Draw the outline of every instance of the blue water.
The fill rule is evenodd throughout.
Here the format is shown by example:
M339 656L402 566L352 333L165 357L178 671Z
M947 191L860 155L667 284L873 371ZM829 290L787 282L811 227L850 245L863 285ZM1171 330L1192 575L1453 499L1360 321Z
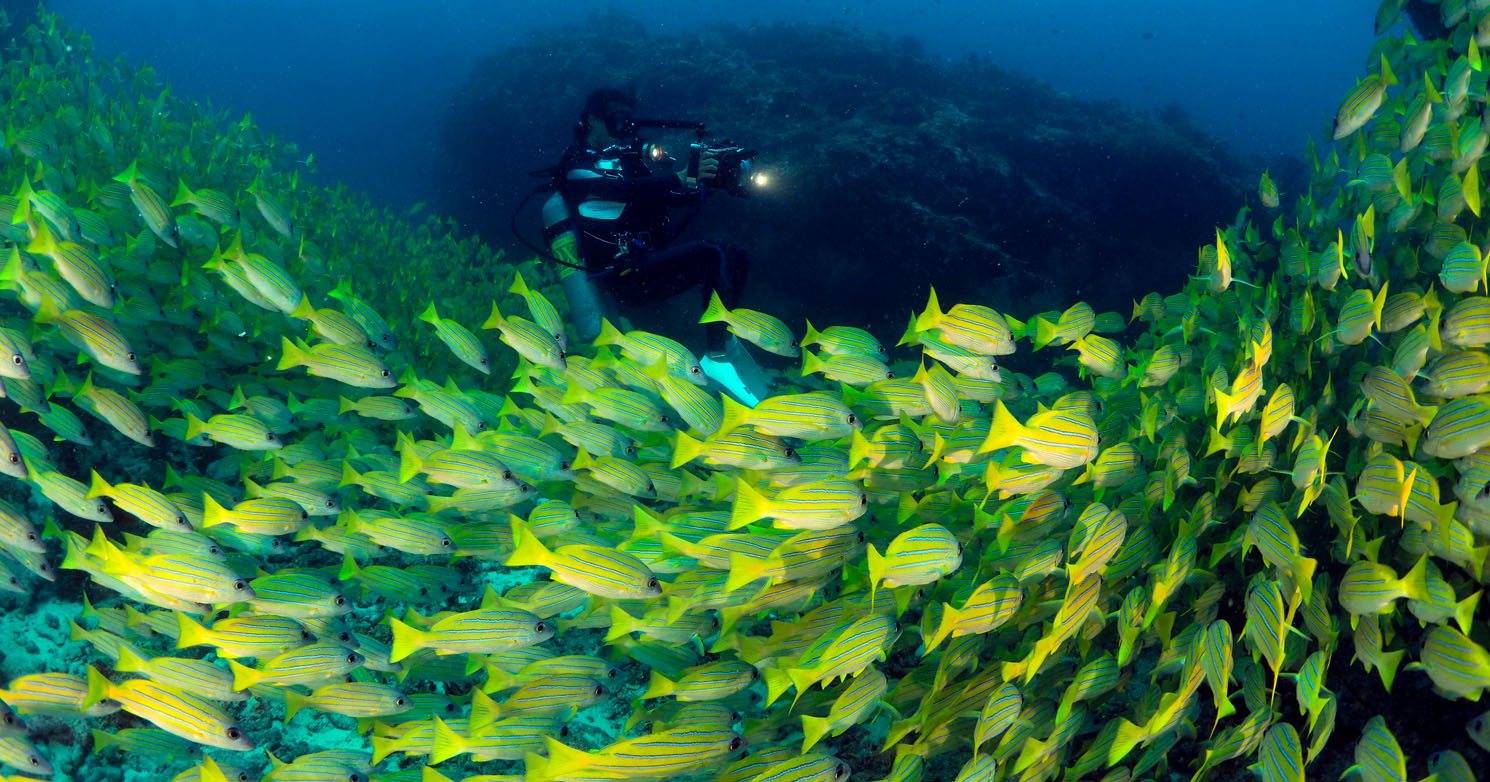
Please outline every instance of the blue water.
M1246 3L1190 0L939 1L831 0L763 0L747 11L727 0L569 0L563 3L462 0L407 2L388 0L205 2L198 0L55 0L48 5L94 37L99 56L151 62L177 94L252 113L257 122L315 153L323 178L343 181L399 205L432 199L430 176L444 107L478 58L498 52L534 29L584 21L594 11L614 8L635 13L660 33L683 32L702 24L798 21L839 24L918 39L928 54L952 59L972 52L1037 77L1076 97L1118 100L1147 110L1178 104L1213 134L1242 153L1298 155L1308 135L1321 136L1341 97L1363 68L1372 39L1369 2L1362 0L1255 0Z

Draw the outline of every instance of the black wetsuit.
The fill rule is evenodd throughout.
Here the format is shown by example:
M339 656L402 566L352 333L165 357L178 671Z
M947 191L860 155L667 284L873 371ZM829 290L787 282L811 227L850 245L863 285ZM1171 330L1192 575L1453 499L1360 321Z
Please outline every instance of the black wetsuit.
M630 305L657 303L698 285L702 300L706 306L710 291L716 291L725 307L736 307L748 274L748 259L741 249L729 243L710 239L674 243L668 214L673 207L698 207L702 192L685 188L677 173L652 173L637 154L618 154L576 146L566 152L561 174L562 192L580 232L579 250L591 279L611 292L620 303ZM728 335L724 322L706 325L706 351L715 354L723 353Z

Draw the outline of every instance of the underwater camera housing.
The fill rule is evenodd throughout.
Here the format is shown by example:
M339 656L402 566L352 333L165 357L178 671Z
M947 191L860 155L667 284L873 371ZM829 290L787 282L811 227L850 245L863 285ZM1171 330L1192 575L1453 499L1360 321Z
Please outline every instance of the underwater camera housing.
M751 193L750 186L762 186L765 182L765 175L753 172L752 162L758 151L735 146L727 140L720 141L717 145L707 144L703 140L707 133L705 123L689 120L641 119L624 116L615 120L615 127L607 126L612 135L629 140L628 144L633 151L647 160L659 160L666 154L656 145L635 137L638 128L677 129L689 129L695 131L696 141L690 145L687 172L688 177L697 178L701 159L707 156L715 157L719 163L715 175L699 181L701 187L722 190L735 197L748 197Z
M706 156L713 156L718 162L716 173L708 179L699 180L701 186L722 190L735 197L748 197L751 192L747 185L760 184L762 180L752 174L752 161L758 151L736 146L712 146L694 142L691 146L687 171L690 177L697 177L700 160Z

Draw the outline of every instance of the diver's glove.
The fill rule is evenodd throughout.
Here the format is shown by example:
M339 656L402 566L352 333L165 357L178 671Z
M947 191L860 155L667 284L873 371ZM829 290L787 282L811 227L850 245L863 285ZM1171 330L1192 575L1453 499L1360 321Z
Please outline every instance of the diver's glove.
M764 373L737 338L731 337L723 354L706 354L700 361L699 366L706 377L719 384L724 390L741 403L752 408L769 394L770 385Z

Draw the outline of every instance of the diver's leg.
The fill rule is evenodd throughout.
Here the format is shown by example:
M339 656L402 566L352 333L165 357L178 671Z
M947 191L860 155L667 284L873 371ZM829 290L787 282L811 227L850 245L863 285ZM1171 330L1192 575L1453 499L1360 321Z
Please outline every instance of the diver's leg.
M584 343L592 342L600 333L602 319L611 319L614 323L616 316L616 308L610 292L597 280L591 279L585 271L572 270L560 279L578 340Z

